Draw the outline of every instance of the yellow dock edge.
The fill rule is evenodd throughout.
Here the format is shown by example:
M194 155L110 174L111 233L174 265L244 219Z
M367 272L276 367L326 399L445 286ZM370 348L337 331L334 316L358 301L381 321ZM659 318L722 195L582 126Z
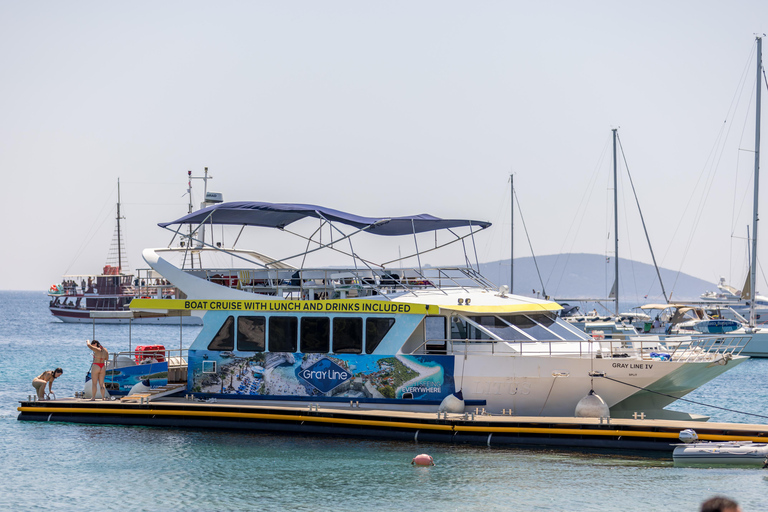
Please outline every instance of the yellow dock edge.
M237 412L208 410L172 410L148 407L136 408L94 407L73 407L27 406L22 405L16 409L22 413L52 414L56 413L69 414L168 417L185 417L285 421L299 423L305 422L348 426L375 427L442 432L467 433L482 435L493 434L528 434L562 436L588 436L659 439L667 439L673 442L678 440L678 431L670 432L655 431L660 426L648 424L648 430L631 430L619 428L579 428L471 425L465 424L482 422L489 417L477 416L475 420L466 419L459 414L436 422L400 421L373 419L349 418L300 414L283 414L271 412ZM768 437L726 434L715 434L699 433L699 439L709 441L737 441L768 442ZM699 422L687 422L688 427L696 427L706 430L721 424L710 424ZM510 423L519 423L520 419L513 416L492 417ZM732 427L721 430L730 431L738 428L753 427L758 425L724 424ZM338 409L324 409L323 413L338 414L347 414L350 412ZM537 423L546 423L548 418L538 418ZM551 423L559 423L562 418L551 418ZM377 411L384 415L391 415L389 411Z

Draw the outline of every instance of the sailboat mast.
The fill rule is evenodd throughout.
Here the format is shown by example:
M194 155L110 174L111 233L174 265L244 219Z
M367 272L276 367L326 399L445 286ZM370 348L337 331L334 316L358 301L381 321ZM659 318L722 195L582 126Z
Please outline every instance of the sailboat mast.
M614 195L614 223L615 245L615 279L614 284L615 314L619 315L619 275L618 222L618 214L617 177L617 129L612 129L613 135L613 163Z
M118 264L118 273L122 273L121 248L122 248L121 239L121 232L120 221L121 217L120 210L120 181L118 177L117 192L117 206L116 210L117 234L117 242Z
M513 293L514 275L514 191L513 176L514 175L510 174L511 194L510 207L511 205L510 238L510 289L510 293Z
M749 322L750 326L754 326L755 310L756 286L757 248L758 230L757 232L758 211L759 171L760 141L761 105L762 41L760 36L757 36L757 58L756 101L755 142L754 187L752 245L752 264L750 268L750 311Z

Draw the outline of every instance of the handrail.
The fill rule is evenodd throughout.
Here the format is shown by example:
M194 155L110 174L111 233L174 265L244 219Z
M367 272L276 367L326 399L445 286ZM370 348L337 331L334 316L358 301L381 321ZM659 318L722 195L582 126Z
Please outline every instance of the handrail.
M164 361L157 361L155 364L162 362L168 363L168 369L182 367L186 368L187 361L184 354L188 355L189 348L182 348L180 349L151 350L150 353L155 354L162 353ZM122 368L117 366L118 358L122 356L130 358L134 363L135 361L136 355L143 353L143 351L130 350L130 351L113 352L111 355L111 359L107 360L106 371ZM180 359L182 364L171 366L171 359L177 357ZM104 380L109 383L114 384L114 373L110 373L109 378ZM179 354L177 356L173 354Z
M568 357L614 359L667 360L683 362L708 361L715 360L718 356L731 357L739 355L751 340L751 336L735 335L714 335L668 336L661 339L657 336L651 337L637 335L624 340L558 340L552 341L530 340L501 340L459 339L427 339L407 354L422 354L431 352L427 345L442 345L446 347L432 352L450 355L472 352L471 347L479 348L487 354L489 345L491 355L508 356L523 356L527 355ZM512 350L498 351L497 346L506 346ZM559 350L563 348L572 350Z
M328 298L343 295L354 289L359 296L376 295L385 295L427 289L442 291L446 288L460 288L466 291L470 288L495 289L494 285L474 269L466 267L384 268L323 268L279 269L229 268L219 268L185 269L184 271L195 275L200 278L226 287L259 293L280 295L298 292L303 296L311 294L323 294ZM137 274L140 275L148 269L138 269Z
M150 350L149 353L154 354L162 353L163 358L163 362L170 361L171 358L178 357L184 359L189 350L188 348L174 349L167 348L163 350ZM143 354L144 351L132 350L128 351L112 352L111 359L108 363L108 369L118 368L117 363L118 357L123 356L128 357L133 361L135 361L137 355ZM179 354L176 356L173 354Z

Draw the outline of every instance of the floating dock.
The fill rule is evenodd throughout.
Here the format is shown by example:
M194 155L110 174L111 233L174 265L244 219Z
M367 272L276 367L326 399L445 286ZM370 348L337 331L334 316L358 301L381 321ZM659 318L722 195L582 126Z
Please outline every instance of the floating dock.
M700 440L768 442L768 425L641 419L615 419L560 417L529 417L482 414L482 410L463 414L410 412L357 408L353 402L346 408L324 406L319 404L281 405L245 403L241 400L222 400L207 402L181 397L164 397L149 401L93 401L72 398L47 401L23 401L18 408L20 421L44 421L201 429L220 429L355 437L377 440L460 443L494 446L513 445L648 451L672 453L680 431L690 427L697 432Z

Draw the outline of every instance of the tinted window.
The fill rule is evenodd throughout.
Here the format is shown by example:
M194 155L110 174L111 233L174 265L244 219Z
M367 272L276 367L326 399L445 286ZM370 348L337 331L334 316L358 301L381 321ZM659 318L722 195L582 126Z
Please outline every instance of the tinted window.
M427 317L425 320L425 335L427 340L444 340L446 336L445 318L440 316L436 316L434 317Z
M341 317L333 319L333 353L353 353L358 354L362 353L363 339L363 327L362 318L352 318Z
M537 340L549 340L553 339L552 333L547 330L531 318L525 315L514 315L509 317L505 317L506 320L525 332L530 336ZM546 316L540 315L536 315L536 319L550 323L551 322Z
M530 340L524 334L492 316L474 316L469 318L489 331L494 333L503 340L507 341ZM482 340L494 340L486 332L460 317L453 317L451 323L451 339Z
M326 317L303 317L301 320L301 351L305 353L325 353L329 352L330 319Z
M265 349L265 317L260 317L242 316L238 318L237 348L241 351L254 351L263 352Z
M394 324L396 320L393 318L366 318L366 354L372 354Z
M234 317L229 316L208 346L208 350L217 350L221 351L228 350L234 350Z
M580 335L577 331L576 333L572 330L575 328L569 328L569 326L566 322L562 321L557 321L547 326L550 330L563 339L568 340L578 340L583 339L583 333Z
M503 340L508 340L527 339L519 333L519 332L496 316L475 316L470 319L477 323ZM476 337L473 339L491 339L484 333L482 333L482 337Z
M271 317L269 320L269 330L268 334L269 342L269 352L297 352L297 332L298 322L296 317Z

